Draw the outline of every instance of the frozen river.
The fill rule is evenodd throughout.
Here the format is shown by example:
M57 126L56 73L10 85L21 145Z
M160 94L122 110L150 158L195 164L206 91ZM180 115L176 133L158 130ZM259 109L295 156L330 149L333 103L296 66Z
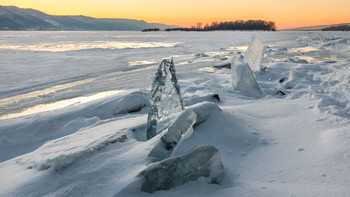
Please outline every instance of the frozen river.
M300 52L307 53L310 48L305 47L309 44L303 38L311 37L321 33L285 32L156 32L41 32L17 32L1 31L0 39L0 115L18 112L25 108L47 103L83 96L90 96L97 93L134 88L145 88L149 87L156 67L163 58L173 57L178 72L186 72L199 69L210 72L213 65L218 65L228 63L233 55L245 50L252 36L256 35L263 43L272 46L292 45L296 53ZM316 57L332 56L327 52ZM314 53L308 60L316 62ZM283 60L288 56L278 56Z
M151 82L157 67L163 58L174 57L176 73L186 111L180 114L198 110L196 114L209 114L207 119L186 131L169 158L174 159L179 154L186 153L201 144L209 144L216 147L219 152L224 169L224 175L220 184L208 184L210 180L203 177L189 183L167 190L154 192L152 196L226 196L350 196L349 182L350 150L350 34L342 32L146 32L16 32L0 31L0 196L150 196L140 190L142 183L140 173L150 166L150 154L167 133L162 132L148 141L146 135ZM233 57L242 58L253 34L267 47L260 69L253 72L262 94L259 98L245 96L242 91L233 91L231 69L227 69ZM174 119L172 125L177 125L178 119Z

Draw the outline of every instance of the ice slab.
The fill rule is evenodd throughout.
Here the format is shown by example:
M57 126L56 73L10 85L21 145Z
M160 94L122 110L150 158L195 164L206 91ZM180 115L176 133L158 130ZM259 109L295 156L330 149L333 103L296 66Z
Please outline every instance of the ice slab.
M0 120L1 129L0 130L0 162L29 152L30 150L37 149L43 142L65 136L76 132L82 128L97 124L98 122L117 117L121 114L131 113L141 109L148 104L149 92L144 90L130 90L119 94L104 98L102 98L89 102L58 109L51 111L43 112L36 114L31 114L26 116L8 119ZM18 147L16 151L7 151L13 147Z
M87 155L92 154L97 151L109 145L117 142L122 143L127 140L127 135L123 132L118 132L112 133L109 131L99 132L100 136L96 135L96 129L91 129L84 131L78 132L61 138L50 141L45 144L39 148L35 151L23 156L16 159L16 163L24 166L30 169L44 170L48 169L52 167L56 171L58 171L68 167L75 161Z
M25 116L31 114L54 110L62 108L69 106L76 105L89 102L106 97L107 97L123 92L123 90L116 90L112 91L107 91L95 94L88 96L84 96L68 99L62 100L55 102L47 104L40 104L30 108L28 108L22 111L23 112L7 114L3 116L0 116L0 120L3 119L15 118L16 117Z
M188 109L190 109L195 112L197 116L196 121L196 123L192 126L195 127L207 120L211 115L213 112L217 111L221 111L221 110L215 103L209 102L202 102L188 107Z
M158 133L168 126L171 122L172 118L177 117L178 113L183 111L184 107L183 101L177 79L173 61L172 59L164 59L159 66L154 78L152 85L150 100L150 108L148 113L147 130L147 139L151 139Z
M260 66L265 53L265 45L262 44L259 39L254 36L253 36L249 46L245 54L243 61L244 64L248 64L253 71L258 71L260 70Z
M257 82L254 74L249 65L250 64L240 62L237 57L232 58L231 69L231 79L232 85L234 90L240 91L243 95L257 98L262 96L262 93L258 83Z
M163 136L160 139L155 145L148 156L154 161L158 161L166 158L170 156L173 150L175 149L176 145L180 144L180 140L184 137L186 138L190 137L193 131L193 130L192 126L195 124L197 116L196 113L191 110L185 110L164 132Z
M211 145L206 144L202 145L199 145L189 152L179 156L172 158L167 159L160 162L154 163L150 165L144 170L140 173L145 179L140 190L151 193L158 190L167 190L172 188L186 183L190 181L194 181L201 177L209 177L209 183L219 183L222 178L224 168L221 159L218 149Z

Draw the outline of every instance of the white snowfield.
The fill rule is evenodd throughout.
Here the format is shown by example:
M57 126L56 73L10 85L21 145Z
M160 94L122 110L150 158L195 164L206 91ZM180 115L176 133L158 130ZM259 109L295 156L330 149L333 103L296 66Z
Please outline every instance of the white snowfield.
M300 32L71 32L12 32L2 31L0 38L0 196L181 196L277 196L350 196L350 33ZM201 177L194 181L165 190L148 193L141 191L143 177L139 175L152 163L148 156L162 136L158 135L147 141L146 134L151 82L161 60L168 57L173 57L176 73L186 110L190 109L197 114L196 123L190 134L183 136L169 157L184 155L197 146L205 144L216 147L219 152L224 169L220 184L210 184L209 177ZM264 94L258 98L245 96L239 91L233 91L231 80L231 71L226 65L235 57L242 59L253 35L267 48L259 70L253 70L257 82ZM41 110L32 110L36 105Z

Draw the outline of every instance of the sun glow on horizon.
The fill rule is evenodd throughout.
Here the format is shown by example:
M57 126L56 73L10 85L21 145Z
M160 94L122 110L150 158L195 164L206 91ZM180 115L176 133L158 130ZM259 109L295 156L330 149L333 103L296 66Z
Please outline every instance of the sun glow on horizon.
M350 23L350 12L348 11L350 4L350 0L307 0L287 0L283 1L277 0L267 0L263 1L255 0L240 1L238 2L230 0L221 0L213 2L212 0L195 0L191 1L185 0L177 0L176 2L168 0L161 1L151 0L146 1L142 0L117 1L115 0L73 0L52 0L48 1L36 0L2 0L0 5L11 5L23 8L30 8L54 15L82 15L100 18L125 18L143 20L153 23L159 23L189 27L195 25L200 21L203 25L215 22L242 20L257 20L274 21L279 29L307 26L312 26L345 23Z

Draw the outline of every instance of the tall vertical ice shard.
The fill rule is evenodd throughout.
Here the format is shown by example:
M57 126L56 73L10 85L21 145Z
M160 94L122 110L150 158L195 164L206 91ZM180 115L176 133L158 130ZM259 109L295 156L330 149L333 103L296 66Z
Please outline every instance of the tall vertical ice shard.
M167 127L171 123L171 119L176 116L179 112L183 111L184 107L183 100L180 91L180 87L177 80L173 60L165 59L161 62L153 80L150 101L150 108L148 113L147 130L147 139L151 139L160 131Z
M232 58L231 69L231 79L232 85L234 90L240 91L243 95L257 98L262 96L262 93L260 88L256 80L255 76L250 67L247 63L243 63L239 61L237 57Z
M260 70L260 66L265 53L265 45L262 44L259 39L257 39L254 35L251 40L250 44L245 54L243 62L244 64L248 64L253 71L258 71Z

